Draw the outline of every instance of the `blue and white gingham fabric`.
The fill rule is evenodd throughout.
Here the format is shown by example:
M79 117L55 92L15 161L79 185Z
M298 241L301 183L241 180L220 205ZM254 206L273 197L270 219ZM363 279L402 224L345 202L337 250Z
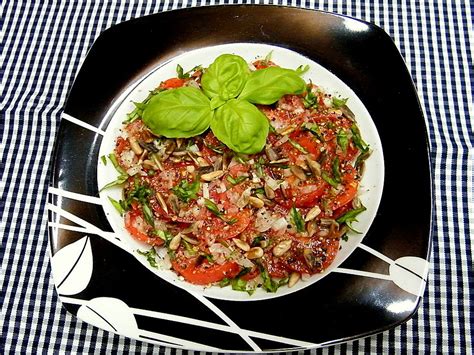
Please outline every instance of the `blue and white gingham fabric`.
M61 353L130 352L143 353L175 351L122 337L94 328L68 315L59 302L52 282L49 262L45 208L50 164L54 141L66 95L89 48L102 31L119 22L153 13L185 7L246 2L242 1L175 1L149 2L140 0L84 1L8 1L1 2L1 147L1 250L1 328L0 353ZM434 208L432 262L428 285L422 305L413 319L399 327L369 338L313 352L332 353L346 352L399 353L448 353L473 354L473 331L474 281L472 251L474 240L474 197L473 62L474 37L472 12L473 8L471 1L436 2L420 0L382 1L280 1L275 4L319 9L352 16L377 24L392 36L406 61L419 93L429 132L434 183ZM415 179L417 172L406 172Z

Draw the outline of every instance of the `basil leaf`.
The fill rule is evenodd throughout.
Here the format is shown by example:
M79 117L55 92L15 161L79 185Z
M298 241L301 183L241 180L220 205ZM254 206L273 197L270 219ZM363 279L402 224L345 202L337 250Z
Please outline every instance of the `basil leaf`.
M292 223L293 223L297 230L297 232L305 232L305 224L303 219L299 211L294 207L292 207L290 211L290 218Z
M250 73L250 72L247 62L240 56L229 54L223 54L216 58L214 62L209 67L205 73L201 76L201 85L205 94L210 98L219 97L225 101L237 97L241 92Z
M264 147L268 133L269 127L268 119L258 108L248 102L234 99L227 102L216 110L211 122L211 129L217 138L231 149L239 153L252 154L260 152Z
M207 130L213 113L210 107L210 101L199 89L191 87L182 87L180 88L163 91L151 99L144 110L142 119L145 123L155 134L164 136L170 138L189 138L200 134Z
M251 73L239 97L255 104L262 104L267 105L272 104L287 94L300 94L304 92L306 87L305 81L294 70L277 67L269 67L264 69L258 70Z

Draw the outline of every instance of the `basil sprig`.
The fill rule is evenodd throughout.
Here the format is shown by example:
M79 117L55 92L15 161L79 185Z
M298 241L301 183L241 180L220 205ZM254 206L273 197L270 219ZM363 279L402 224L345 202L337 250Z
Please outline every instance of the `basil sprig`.
M229 54L224 54L216 58L202 76L201 81L202 91L196 88L186 87L163 91L152 98L147 104L143 111L143 122L156 134L171 138L187 138L201 134L210 127L217 138L231 149L239 153L252 154L260 152L264 147L269 129L269 124L266 117L254 104L272 104L287 94L300 94L304 92L306 86L304 80L299 76L305 71L300 69L294 70L277 67L271 67L251 72L246 61L240 56Z
M189 138L200 134L207 130L214 112L211 110L209 99L199 89L191 87L183 87L176 89L163 91L151 99L144 110L142 119L145 123L155 134L162 135L169 138Z

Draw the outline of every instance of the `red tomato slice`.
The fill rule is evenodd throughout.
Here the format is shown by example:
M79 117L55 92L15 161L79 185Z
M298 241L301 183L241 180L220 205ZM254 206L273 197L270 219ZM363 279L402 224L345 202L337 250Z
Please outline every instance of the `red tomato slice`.
M161 86L162 88L167 89L178 88L183 86L186 81L185 79L174 78L170 78L162 83Z
M148 236L146 232L147 227L143 217L141 211L137 209L133 209L125 215L125 227L130 234L137 240L144 242L150 245L155 246L163 245L164 241L158 237L154 238Z
M220 281L225 278L234 278L240 271L240 266L234 262L227 262L221 265L217 264L210 264L205 260L200 265L196 265L197 261L197 258L187 259L183 258L182 260L173 259L172 263L173 269L185 278L188 282L199 285L206 285Z
M240 277L240 279L245 280L243 281L248 281L253 279L259 275L260 273L259 269L256 266L255 268L246 274Z
M295 131L290 135L290 139L297 143L305 149L306 151L314 156L313 159L317 159L319 157L320 153L320 149L319 145L316 141L315 137L310 133L309 132Z
M251 211L247 209L241 211L234 215L225 215L224 218L228 220L236 219L235 223L229 224L217 217L209 219L206 222L204 228L206 234L216 238L217 239L228 239L233 238L237 236L241 233L247 228L251 221Z

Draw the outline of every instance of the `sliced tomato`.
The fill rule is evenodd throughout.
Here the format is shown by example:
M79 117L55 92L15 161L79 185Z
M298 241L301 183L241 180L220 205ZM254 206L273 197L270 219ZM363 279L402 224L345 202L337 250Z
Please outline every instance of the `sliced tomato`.
M309 153L313 155L313 159L317 160L320 154L320 146L316 141L315 137L310 133L309 132L295 131L288 137L291 139L302 147Z
M185 84L186 80L184 79L174 78L170 78L163 82L160 86L161 88L168 89L177 88L181 87Z
M302 208L307 208L314 207L319 200L319 199L325 192L329 185L321 180L321 181L304 185L292 190L292 194L294 197L294 203L295 207ZM314 190L307 192L308 187L314 187Z
M138 209L133 209L125 215L125 227L127 230L135 239L153 246L163 245L164 241L158 237L150 237L147 233L147 226L145 221L140 210Z
M127 139L123 138L124 137L119 136L116 141L116 145L115 150L116 155L119 156L125 149L129 149L130 145Z
M239 278L246 281L252 280L260 274L260 272L258 268L259 267L255 267L254 269L244 275Z
M346 170L342 178L344 186L344 190L336 196L336 197L333 201L331 208L334 210L338 209L344 206L349 203L356 197L358 189L359 184L356 180L356 171L351 167L347 165Z
M331 239L326 239L324 248L326 251L326 257L325 257L323 262L322 263L321 269L323 270L327 269L334 260L339 250L339 239L337 238L333 238Z
M206 221L204 226L205 234L213 237L217 239L229 239L233 238L237 236L241 233L247 228L251 221L251 212L249 209L245 209L235 214L231 215L227 215L223 216L223 219L234 222L230 224L223 220L217 217L214 217L207 220Z
M181 260L176 259L172 261L173 269L185 278L188 282L199 285L206 285L218 282L225 278L234 278L240 271L240 266L234 262L227 262L221 265L219 264L211 264L205 259L201 264L197 265L198 258L193 258L187 259L183 257Z

